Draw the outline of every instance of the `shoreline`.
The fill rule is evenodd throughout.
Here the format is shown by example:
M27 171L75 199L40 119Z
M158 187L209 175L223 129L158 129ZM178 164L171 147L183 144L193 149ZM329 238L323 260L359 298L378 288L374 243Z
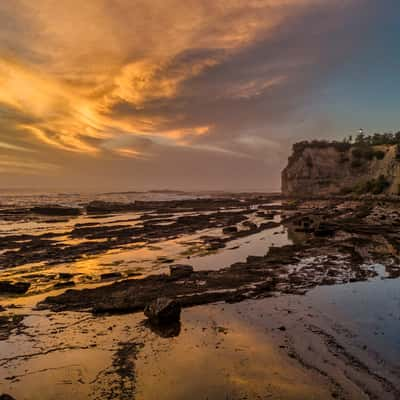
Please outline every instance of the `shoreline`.
M0 375L4 383L0 390L20 397L26 384L37 389L41 399L68 398L74 393L75 398L118 398L124 390L136 399L160 398L161 392L169 399L185 399L184 394L177 389L181 385L200 399L207 393L213 400L227 395L236 398L262 396L284 399L337 398L343 399L398 398L399 374L390 354L400 354L393 335L397 327L396 290L399 274L398 259L400 214L390 203L340 200L301 200L278 203L270 198L251 198L246 200L200 201L196 206L176 208L172 215L168 203L152 212L126 210L91 215L69 216L67 222L44 223L41 216L28 223L36 229L52 231L57 224L69 228L45 240L58 238L57 246L75 247L74 231L85 240L105 240L106 246L102 251L67 261L57 261L57 253L45 252L39 264L24 264L1 271L12 282L32 280L26 294L2 295L0 303L4 308L0 313L1 350ZM181 323L157 327L144 321L143 308L153 299L161 296L173 297L183 306ZM357 334L354 318L363 318L369 331L369 311L356 308L364 302L364 290L377 301L378 308L370 310L380 316L375 327L376 335ZM204 372L191 368L183 354L192 352L208 362ZM185 264L195 268L180 275L169 274L169 268L175 264ZM197 376L216 381L215 385L193 386ZM266 358L277 372L276 380L262 366ZM334 301L339 292L343 304L336 310L326 299ZM46 390L34 376L53 382ZM388 338L393 349L387 351L380 336ZM23 237L26 243L35 243L34 233ZM5 245L19 242L15 238L2 239ZM62 362L66 354L70 354L71 366ZM379 307L381 301L390 306L390 312ZM241 378L236 382L226 377L235 375ZM222 368L212 360L218 355ZM160 383L156 388L149 374ZM138 234L141 239L127 245ZM25 221L15 220L16 227Z

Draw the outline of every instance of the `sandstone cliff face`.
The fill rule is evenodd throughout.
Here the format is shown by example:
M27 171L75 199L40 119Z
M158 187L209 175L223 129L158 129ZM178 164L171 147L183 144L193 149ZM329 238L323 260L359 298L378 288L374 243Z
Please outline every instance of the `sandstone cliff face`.
M345 149L338 147L333 144L322 147L306 146L299 152L294 153L290 158L287 166L282 173L282 193L291 196L325 195L334 194L355 193L360 194L369 192L376 192L374 183L377 179L384 183L381 194L400 195L400 161L398 145L387 145L375 146L368 149L369 154L367 158L364 153L361 157L355 146Z

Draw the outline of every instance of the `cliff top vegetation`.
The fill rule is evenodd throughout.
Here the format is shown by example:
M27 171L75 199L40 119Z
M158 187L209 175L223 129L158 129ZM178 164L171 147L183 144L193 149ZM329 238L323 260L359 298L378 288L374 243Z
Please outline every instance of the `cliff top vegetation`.
M389 132L383 133L375 133L371 135L366 135L361 133L354 137L351 135L345 138L341 141L317 140L308 141L308 140L301 141L293 144L291 157L289 158L289 162L293 161L301 155L306 148L314 148L321 149L334 147L340 152L345 152L352 148L356 155L361 152L365 153L367 148L382 145L400 145L400 131L393 133Z

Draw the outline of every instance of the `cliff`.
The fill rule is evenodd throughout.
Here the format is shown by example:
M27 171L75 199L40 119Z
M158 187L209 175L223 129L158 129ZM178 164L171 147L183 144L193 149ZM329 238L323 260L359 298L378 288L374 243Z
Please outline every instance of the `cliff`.
M301 142L294 145L292 154L289 158L287 167L282 171L282 193L291 196L327 195L338 194L377 194L400 195L400 154L399 145L395 144L371 146L362 146L353 144L336 142L315 142Z

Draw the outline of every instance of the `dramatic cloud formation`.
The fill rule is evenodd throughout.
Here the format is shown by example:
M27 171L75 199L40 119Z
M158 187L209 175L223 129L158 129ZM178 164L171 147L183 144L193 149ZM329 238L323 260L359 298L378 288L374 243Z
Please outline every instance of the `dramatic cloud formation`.
M89 0L83 1L15 0L0 3L0 175L3 185L28 185L140 189L153 187L244 189L278 189L279 173L296 125L300 124L314 91L349 55L360 39L357 27L367 23L369 16L365 0L187 0ZM322 116L314 115L311 125L304 124L299 130L318 128Z

